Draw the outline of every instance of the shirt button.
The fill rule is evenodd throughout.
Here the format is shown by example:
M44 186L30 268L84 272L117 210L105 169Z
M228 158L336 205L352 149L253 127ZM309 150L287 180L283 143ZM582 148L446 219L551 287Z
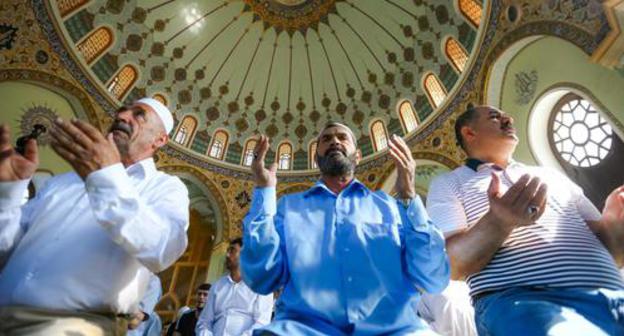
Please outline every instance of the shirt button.
M26 280L29 280L33 278L34 274L33 272L28 272L25 277Z
M347 247L345 248L344 249L345 252L349 252L351 250Z
M352 280L353 280L351 276L350 275L347 279L348 282L352 282Z

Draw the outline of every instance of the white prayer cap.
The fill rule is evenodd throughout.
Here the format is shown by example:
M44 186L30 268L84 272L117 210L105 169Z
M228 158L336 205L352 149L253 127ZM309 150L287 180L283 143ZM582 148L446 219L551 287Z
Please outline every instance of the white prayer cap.
M146 97L140 99L135 102L136 103L144 104L150 106L156 113L160 118L164 126L166 133L169 134L173 128L174 122L172 115L169 109L163 104L159 101L155 99Z

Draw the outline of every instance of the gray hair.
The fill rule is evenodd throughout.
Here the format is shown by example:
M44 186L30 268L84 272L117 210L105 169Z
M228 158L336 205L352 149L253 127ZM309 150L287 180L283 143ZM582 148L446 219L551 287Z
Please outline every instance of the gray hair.
M324 131L328 129L329 128L336 127L340 127L346 129L352 140L354 144L355 148L357 148L357 140L354 134L350 128L346 125L338 122L333 121L329 121L331 122L326 123L319 133L316 140L318 145L320 138Z

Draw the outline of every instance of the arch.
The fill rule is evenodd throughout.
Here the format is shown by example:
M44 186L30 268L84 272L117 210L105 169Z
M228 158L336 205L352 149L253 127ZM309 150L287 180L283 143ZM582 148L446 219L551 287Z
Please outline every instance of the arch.
M165 95L160 93L157 93L153 95L152 98L160 102L164 105L166 106L168 105L168 101Z
M80 42L76 46L76 47L88 65L92 64L112 46L113 42L113 32L109 27L101 26L94 30Z
M277 155L278 169L281 170L289 170L292 168L293 154L292 145L287 142L282 142L278 147Z
M318 168L318 166L316 160L316 153L318 145L318 144L317 140L312 140L314 141L311 141L308 147L309 148L308 153L308 158L309 162L308 167L310 169L314 169Z
M57 2L57 6L62 18L66 17L70 14L77 12L78 9L82 7L88 3L88 0L58 0Z
M254 158L254 151L258 141L254 138L246 140L244 147L241 164L244 166L251 166L252 162Z
M444 45L444 53L450 62L453 67L458 73L462 73L466 68L468 60L468 53L457 39L451 36L446 38Z
M183 146L188 147L192 143L198 123L196 118L190 115L186 115L188 116L184 116L177 129L173 138L173 141Z
M400 121L406 134L411 132L417 128L419 124L418 118L414 110L412 102L406 99L401 101L400 101L397 109Z
M138 76L138 72L134 66L129 64L126 64L120 69L107 86L108 91L114 95L121 102L123 99L137 80Z
M425 75L423 79L423 86L426 93L433 108L438 108L442 104L445 99L447 95L446 90L441 82L436 75L430 72Z
M457 0L457 7L461 15L471 24L476 28L480 26L482 14L482 8L481 4L474 0Z
M380 151L388 147L388 138L386 129L384 124L382 120L376 120L371 124L370 131L371 136L374 150L376 151Z
M229 135L225 130L220 129L215 132L212 139L210 147L209 146L208 156L221 160L223 159L228 145Z

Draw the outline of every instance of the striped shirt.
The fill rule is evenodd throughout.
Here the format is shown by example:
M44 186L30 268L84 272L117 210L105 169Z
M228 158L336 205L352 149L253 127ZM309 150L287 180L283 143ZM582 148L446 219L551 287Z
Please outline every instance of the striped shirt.
M467 277L471 296L491 291L496 291L519 286L546 287L570 287L601 288L619 290L624 288L624 283L612 256L587 225L586 221L600 220L600 213L584 195L582 189L562 174L551 169L524 165L513 161L504 171L491 164L481 164L476 170L463 166L440 176L432 181L427 199L427 209L433 221L447 236L475 224L490 209L487 191L493 170L500 176L502 193L506 192L508 188L524 174L538 177L549 186L546 210L536 223L514 229L487 265L482 270Z

